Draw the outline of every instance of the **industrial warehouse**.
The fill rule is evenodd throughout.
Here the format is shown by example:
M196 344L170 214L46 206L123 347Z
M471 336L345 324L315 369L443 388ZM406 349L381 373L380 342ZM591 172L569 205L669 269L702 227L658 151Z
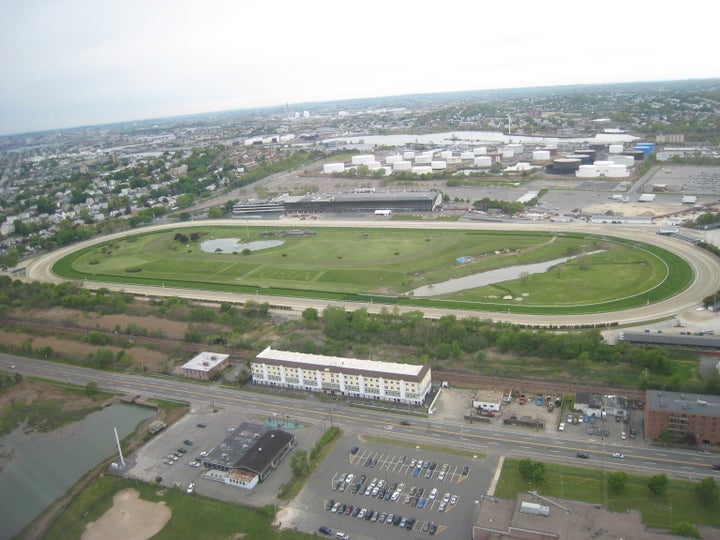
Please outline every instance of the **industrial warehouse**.
M417 365L317 355L276 350L268 347L251 361L252 381L257 384L293 388L303 390L416 405L422 404L431 389L431 369L429 364Z

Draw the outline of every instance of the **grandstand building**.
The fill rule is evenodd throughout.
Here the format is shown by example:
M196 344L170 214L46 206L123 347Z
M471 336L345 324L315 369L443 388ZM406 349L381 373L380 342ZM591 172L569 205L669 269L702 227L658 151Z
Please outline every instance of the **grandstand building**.
M264 385L293 388L303 390L416 405L422 404L431 390L431 369L429 364L417 365L327 356L276 350L268 347L251 361L252 378L254 383Z
M324 213L373 213L377 210L390 210L394 212L431 212L437 209L442 203L442 194L437 191L400 191L398 192L377 192L318 194L312 194L294 197L286 197L284 202L285 212L289 214Z

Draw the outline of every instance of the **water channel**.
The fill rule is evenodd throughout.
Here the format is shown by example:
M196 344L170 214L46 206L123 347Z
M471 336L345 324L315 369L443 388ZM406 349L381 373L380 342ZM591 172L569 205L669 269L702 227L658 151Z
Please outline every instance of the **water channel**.
M515 266L491 270L459 278L451 279L443 282L422 286L413 290L410 294L416 297L428 297L452 293L520 278L523 273L531 274L544 273L555 265L567 262L581 255L574 255L548 261ZM581 254L590 255L601 252L601 250Z
M35 432L25 433L23 425L0 439L0 451L9 458L0 472L0 539L11 538L55 500L61 496L87 472L117 451L113 428L117 428L120 439L132 432L141 421L154 415L155 411L145 407L123 404L115 404L87 416L83 420L49 433L40 434Z
M239 239L235 238L221 238L204 241L199 245L202 251L210 253L240 253L247 249L251 251L256 251L279 246L285 243L281 240L263 240L244 243Z

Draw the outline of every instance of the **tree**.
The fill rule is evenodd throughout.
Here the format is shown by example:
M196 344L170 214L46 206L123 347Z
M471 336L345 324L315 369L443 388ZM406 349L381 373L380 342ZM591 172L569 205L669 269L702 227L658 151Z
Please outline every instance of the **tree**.
M316 308L309 307L302 311L302 319L307 322L314 322L319 320L319 314Z
M714 477L708 477L700 482L695 488L695 492L701 502L707 506L714 506L720 499L720 489L715 481Z
M668 477L664 474L652 476L648 482L648 489L656 495L662 495L666 492L668 485Z
M213 219L215 218L219 218L223 216L223 212L221 208L217 207L213 207L208 210L208 217Z
M91 396L97 393L98 391L98 383L95 381L89 381L85 386L85 390L84 390L86 395Z
M621 470L617 472L613 472L608 475L608 485L611 491L618 492L622 491L624 489L627 479L627 474Z
M309 473L309 463L308 458L307 451L302 449L296 449L291 459L291 468L295 477L303 477Z
M673 523L669 530L670 534L687 537L694 538L702 538L698 530L692 523L688 522L683 522L679 522Z
M529 481L535 483L540 483L544 480L545 474L545 467L543 462L534 462L529 459L522 459L519 464L519 471L524 478Z

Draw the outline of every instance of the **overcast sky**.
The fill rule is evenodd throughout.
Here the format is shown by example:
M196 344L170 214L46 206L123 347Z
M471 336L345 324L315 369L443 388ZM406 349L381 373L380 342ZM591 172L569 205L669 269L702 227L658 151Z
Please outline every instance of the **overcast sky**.
M672 3L607 0L592 3L561 0L488 2L481 0L446 0L438 2L394 0L353 2L330 0L6 0L0 14L0 134L6 134L231 109L402 94L575 84L711 78L720 77L716 20L707 10L714 4L694 0Z

